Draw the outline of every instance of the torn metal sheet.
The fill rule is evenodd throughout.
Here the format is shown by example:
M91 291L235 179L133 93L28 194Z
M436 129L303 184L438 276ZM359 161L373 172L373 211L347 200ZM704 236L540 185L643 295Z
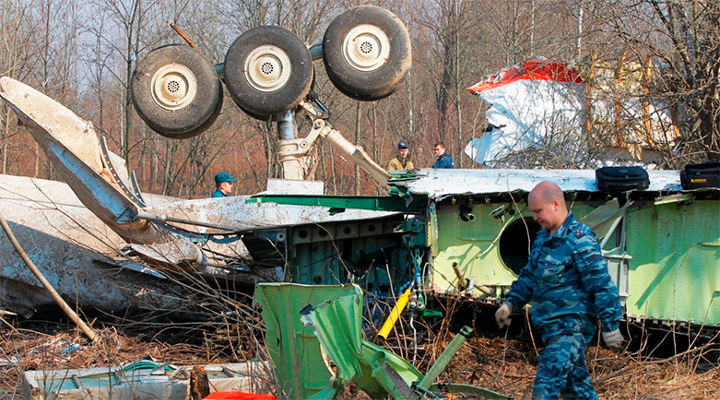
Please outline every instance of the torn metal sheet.
M362 292L358 286L355 291L341 297L331 298L315 307L308 306L296 316L308 326L312 326L314 335L318 338L319 344L337 368L339 373L336 379L340 382L352 380L358 388L364 391L373 398L386 398L390 395L397 399L409 399L413 397L412 383L422 379L422 374L409 363L394 353L372 343L362 339Z
M416 195L425 195L431 198L437 198L457 194L486 194L512 192L518 191L529 192L540 182L546 180L556 183L564 192L598 192L594 170L549 170L489 169L462 170L454 169L422 169L415 172L418 179L395 182L391 181L391 185L405 189L409 193ZM678 171L666 171L654 170L648 172L650 180L650 187L645 191L677 191L682 190Z
M408 362L391 351L362 339L363 292L358 285L328 286L308 286L293 284L259 284L255 301L262 305L267 328L266 342L281 384L288 398L332 399L349 379L358 387L373 398L386 398L390 396L398 400L425 398L425 391L439 390L439 386L431 384L446 367L471 330L466 326L451 342L425 376ZM484 394L487 398L503 399L507 397L486 389L468 386L467 393Z
M116 155L103 158L103 147L100 139L90 122L80 118L64 106L31 87L7 77L1 77L0 82L0 95L16 114L23 125L27 127L35 140L55 166L83 204L128 242L159 242L163 239L148 221L133 219L133 215L137 214L139 203L135 202L118 172L124 169L124 164L114 168L111 163L120 160ZM125 182L130 182L125 174Z
M679 136L672 109L662 101L647 96L646 89L654 68L651 62L646 66L631 62L617 67L603 66L597 63L585 67L583 77L576 65L540 59L531 59L503 69L496 74L485 78L466 90L479 96L488 106L486 113L488 128L483 136L468 143L465 152L476 162L490 166L511 165L518 162L511 157L536 146L553 145L565 149L567 158L579 163L587 158L581 145L583 137L590 132L604 129L616 131L618 151L611 151L603 157L603 163L632 162L656 162L655 153L649 149L670 148ZM621 109L617 97L620 92L624 95Z
M449 392L448 387L453 385L452 392L478 395L485 399L510 400L509 397L487 389L469 385L455 385L451 383L435 384L434 382L445 369L472 330L464 326L443 351L435 362L424 375L408 362L391 351L363 339L360 325L362 320L362 292L358 290L358 293L330 300L314 308L309 306L301 312L301 320L315 328L314 334L318 337L320 344L338 369L342 378L353 381L358 388L366 392L373 398L386 398L390 396L396 400L434 398L436 393Z
M343 297L358 290L356 285L327 286L323 285L306 285L271 283L261 283L256 288L254 302L261 306L266 328L265 343L273 363L278 382L282 388L286 398L332 398L342 387L334 383L336 377L320 347L311 327L305 327L300 318L300 311L308 305L318 305L332 298Z
M181 219L205 222L225 226L230 230L244 231L302 224L346 221L382 217L392 213L366 210L350 209L331 215L328 207L289 205L279 205L275 203L247 202L253 196L227 196L229 197L170 201L147 208L148 211ZM213 232L219 231L199 226L189 227L184 227L198 233Z
M175 366L169 363L162 364L143 360L119 366L77 369L28 371L23 374L23 397L27 400L59 400L120 399L153 400L185 400L188 392L191 366ZM241 391L251 393L268 393L272 387L271 370L267 362L248 362L244 363L204 365L204 369L207 373L212 391Z
M14 234L23 246L28 255L58 291L72 305L89 306L109 312L121 311L133 306L159 306L163 308L181 309L183 304L179 300L189 295L187 291L148 266L129 259L118 251L125 241L85 207L77 198L66 183L5 175L0 175L0 207ZM37 307L55 303L44 288L15 251L4 232L0 231L0 252L4 255L0 268L0 304L5 308L26 316L30 316Z

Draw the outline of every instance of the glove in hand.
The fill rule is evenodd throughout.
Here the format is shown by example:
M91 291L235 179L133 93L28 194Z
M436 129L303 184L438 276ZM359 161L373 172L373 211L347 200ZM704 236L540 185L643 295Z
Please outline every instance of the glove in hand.
M501 330L504 326L510 326L511 320L509 317L512 311L512 306L508 302L504 302L500 308L496 311L495 316L496 322Z
M614 350L618 350L622 348L622 343L624 339L619 329L608 332L602 332L602 336L605 343L608 347Z

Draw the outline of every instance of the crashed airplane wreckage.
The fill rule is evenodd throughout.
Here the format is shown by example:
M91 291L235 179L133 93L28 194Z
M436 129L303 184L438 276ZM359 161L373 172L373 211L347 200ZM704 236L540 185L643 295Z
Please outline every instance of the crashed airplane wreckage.
M323 43L309 48L291 32L275 26L261 26L244 33L231 46L224 63L214 67L194 46L170 45L153 50L137 67L130 86L136 111L153 130L166 137L178 139L196 136L213 124L222 107L224 83L236 104L247 114L258 119L276 120L281 138L279 151L285 179L304 180L308 167L305 158L318 140L327 140L382 183L391 176L360 148L348 142L327 120L329 113L310 90L314 74L312 61L322 58L331 80L340 91L357 100L375 100L391 95L403 80L411 65L410 40L406 27L395 15L378 6L359 6L342 13L328 27ZM201 278L230 289L251 290L257 281L282 280L287 273L275 247L284 247L287 226L325 222L358 221L370 218L402 219L398 213L357 210L328 216L323 208L244 203L246 198L183 200L141 193L132 175L127 175L124 160L108 150L103 138L99 138L90 124L57 103L25 85L5 77L0 81L0 96L13 108L78 198L62 195L69 203L81 203L96 216L88 219L90 225L105 225L111 237L108 241L113 265L132 264L154 275L184 280ZM47 218L49 228L40 233L63 238L60 246L47 243L33 249L38 258L58 260L49 264L51 270L65 271L57 276L50 272L51 283L58 284L64 296L82 304L92 304L95 297L104 295L94 290L77 290L70 279L97 282L92 262L106 258L105 250L83 236L68 235L54 228L56 216L36 212L38 218ZM35 279L15 280L22 266L18 261L3 270L3 277L13 288L26 283L28 292L40 290ZM313 119L313 130L304 138L297 138L294 111L303 110ZM292 186L276 181L277 190L322 192L321 182L296 182ZM78 247L84 252L83 268L62 262L63 251L75 251ZM37 301L24 301L24 313L44 301L43 293L36 293ZM96 303L109 311L133 298L128 296L107 304ZM128 244L120 254L115 243L123 241ZM66 247L70 243L91 243L87 245ZM20 219L18 224L30 223L28 219ZM386 231L396 224L387 222ZM92 287L101 288L105 281ZM59 189L67 193L67 185Z
M307 285L357 283L367 292L383 296L411 289L414 312L421 311L429 294L465 296L468 301L492 305L510 285L527 259L529 244L538 228L526 204L528 192L541 180L551 180L563 188L571 210L598 234L609 268L623 298L627 317L720 327L720 269L718 263L720 248L720 190L713 188L683 191L677 171L649 171L650 185L647 189L627 192L618 198L597 189L593 170L415 170L392 176L389 196L262 195L213 199L184 200L146 196L118 177L124 167L104 147L89 123L35 90L8 78L1 78L1 94L56 163L78 198L120 237L129 242L135 262L168 267L160 272L172 273L180 268L217 279L258 281L256 270L268 273L265 280L284 280ZM240 254L249 254L245 263Z
M331 216L322 208L246 203L247 196L190 200L141 193L132 178L127 176L123 160L108 150L89 122L81 119L65 107L30 87L4 76L0 80L0 95L17 114L68 184L20 177L0 176L4 184L0 200L13 212L8 218L19 239L32 245L26 251L49 269L48 278L68 298L105 310L117 310L148 297L157 309L172 310L189 295L172 281L202 279L223 283L228 287L248 291L259 281L283 280L284 268L275 247L284 247L286 227L330 221L357 221L369 218L403 218L396 213L356 210ZM2 268L3 307L28 315L37 306L52 302L18 257L6 261ZM112 282L132 283L119 294ZM131 279L123 277L134 271L144 276ZM7 240L3 240L2 248L13 254Z
M588 165L588 153L598 153L591 158L600 160L593 166L635 164L641 163L651 166L658 164L660 151L668 152L680 142L681 134L677 124L678 111L661 100L648 95L648 87L663 70L650 61L645 65L626 63L614 68L599 62L584 66L552 61L538 58L529 60L503 69L493 75L488 76L466 90L482 98L488 108L485 114L488 126L481 137L471 139L465 149L465 153L478 163L492 168L513 167L535 168L544 166L553 155L537 152L542 148L563 149L562 160L553 160L556 165ZM602 148L588 149L588 139L602 144Z
M309 94L312 73L287 75L288 63L303 70L320 53L332 82L345 94L359 100L378 99L392 94L410 66L410 47L406 29L395 16L377 7L365 6L348 10L330 24L320 50L297 42L295 35L275 27L260 27L241 35L229 51L224 64L214 69L200 53L188 46L170 45L155 50L137 67L131 87L136 108L152 129L168 137L183 138L200 134L217 118L218 102L198 116L190 105L212 98L222 99L221 81L226 85L237 105L251 116L276 120L280 137L279 151L285 179L304 179L305 157L318 139L328 140L390 190L389 196L258 195L253 197L183 200L145 194L125 171L124 161L110 151L88 122L30 87L6 77L0 79L0 94L29 130L81 202L128 245L126 254L136 263L152 266L165 275L187 274L250 288L257 282L280 280L309 285L356 283L371 295L384 296L406 293L410 311L420 314L429 295L460 295L478 304L495 304L526 262L529 245L538 227L527 208L527 194L540 180L552 180L564 190L571 210L599 235L611 272L623 298L628 318L720 326L720 271L717 260L720 249L720 198L718 188L683 191L677 171L650 171L650 187L615 196L597 189L593 170L415 170L392 176L330 126L327 110ZM313 121L311 132L304 138L296 137L295 112L307 114Z
M30 259L42 267L45 276L71 304L88 305L101 310L122 315L126 314L130 305L149 310L179 310L183 308L183 299L191 298L191 293L172 282L146 264L122 255L119 251L126 243L80 202L67 184L60 182L4 175L0 175L0 208L14 235L23 246ZM29 318L38 307L55 303L14 249L4 232L0 235L0 252L4 255L0 271L0 309L9 310Z
M654 323L670 326L676 323L720 328L720 272L718 261L720 253L720 190L713 188L690 191L682 191L678 171L649 171L650 185L648 189L623 193L619 199L597 189L594 171L582 170L431 170L422 169L390 181L394 196L374 198L372 206L369 198L344 199L346 206L401 211L407 216L395 230L403 239L382 247L382 255L366 263L371 269L354 271L354 280L363 284L368 291L388 289L388 285L418 288L414 299L431 292L437 295L460 295L478 304L493 304L508 289L527 260L530 244L539 228L527 206L527 195L536 184L544 180L553 181L563 188L570 210L598 234L611 275L617 285L629 319L648 319ZM297 259L291 269L293 280L304 283L320 283L339 279L355 259L338 257L336 261ZM337 197L258 196L258 201L339 206ZM314 245L322 250L319 232L342 233L342 225L320 224L310 232ZM372 251L356 248L346 253L359 259ZM335 240L334 245L342 249L343 240ZM291 250L301 247L293 242ZM413 306L422 308L416 301Z

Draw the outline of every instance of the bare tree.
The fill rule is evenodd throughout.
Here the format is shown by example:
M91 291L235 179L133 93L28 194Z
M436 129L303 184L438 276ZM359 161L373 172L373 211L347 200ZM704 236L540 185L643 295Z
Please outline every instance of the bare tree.
M438 140L446 141L456 159L456 165L463 168L465 161L460 155L468 137L472 135L472 129L467 129L464 117L466 107L475 108L474 100L466 94L465 88L478 80L489 61L481 59L480 48L489 32L481 10L467 2L454 0L438 0L423 3L425 7L413 23L418 25L416 44L423 51L415 51L419 55L414 61L422 67L421 71L428 74L427 78L435 89L434 97L437 114L437 137L425 139L431 142ZM428 92L420 96L429 96Z
M31 5L19 0L14 1L7 1L0 4L0 45L2 49L0 53L0 75L23 79L29 71L26 65L35 49L27 44L34 42L30 39L32 31L28 30L28 15L30 11ZM15 117L5 104L0 111L0 150L2 154L2 161L1 170L3 174L8 173L8 164L10 148L10 138L17 134L18 130L13 122Z
M682 160L720 159L720 100L718 96L720 60L720 5L714 2L687 0L673 1L645 0L634 3L615 1L604 3L602 9L605 22L604 32L607 36L616 37L627 50L629 59L642 60L654 59L659 77L652 82L648 96L663 98L677 115L677 122L684 134Z
M144 50L143 32L149 28L149 22L152 18L152 13L157 7L157 1L144 2L140 0L127 1L115 0L97 0L92 3L94 14L99 15L98 20L104 22L102 26L95 25L90 27L89 32L102 42L118 63L112 68L107 69L113 76L116 84L121 88L119 106L121 111L120 130L120 146L123 157L126 161L130 169L130 152L132 147L130 134L132 130L132 109L129 85L138 54Z
M4 49L0 53L1 74L22 80L64 103L71 105L77 102L77 93L76 64L73 57L76 52L77 18L75 3L69 4L53 0L5 2L0 6L2 32L0 40ZM53 177L53 169L51 164L47 162L37 146L24 129L17 131L9 125L12 115L5 113L2 134L2 173L10 173L8 162L11 152L18 165L15 173L27 174L37 177ZM11 143L9 137L18 134Z

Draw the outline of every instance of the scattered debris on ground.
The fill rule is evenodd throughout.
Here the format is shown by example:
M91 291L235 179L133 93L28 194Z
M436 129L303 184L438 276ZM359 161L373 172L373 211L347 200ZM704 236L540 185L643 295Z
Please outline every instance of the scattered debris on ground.
M231 359L218 352L214 348L188 344L175 344L171 345L151 340L144 340L136 336L128 336L109 327L98 331L103 339L101 343L93 344L74 328L58 332L44 332L16 329L3 325L0 335L0 399L22 399L22 372L30 370L46 370L113 366L149 358L161 363L168 362L179 365L192 365L231 362Z
M24 371L95 367L117 365L149 357L158 362L171 362L177 365L196 365L239 361L237 355L227 354L227 344L207 342L196 344L179 343L169 344L149 336L128 335L113 328L97 329L103 340L100 344L92 344L77 329L52 327L52 331L21 329L3 323L0 329L0 399L22 399L21 376ZM720 367L705 360L701 351L664 359L638 359L627 354L619 355L601 347L593 346L587 352L588 367L600 397L604 399L701 399L720 398ZM499 337L473 336L463 345L439 380L471 384L504 393L519 399L528 399L536 366L536 350L531 342ZM436 341L423 345L418 356L418 363L421 370L442 351L453 335L448 334L444 337L436 336ZM371 398L356 389L350 382L337 398L361 400ZM412 360L412 350L407 348L400 352L406 359Z

